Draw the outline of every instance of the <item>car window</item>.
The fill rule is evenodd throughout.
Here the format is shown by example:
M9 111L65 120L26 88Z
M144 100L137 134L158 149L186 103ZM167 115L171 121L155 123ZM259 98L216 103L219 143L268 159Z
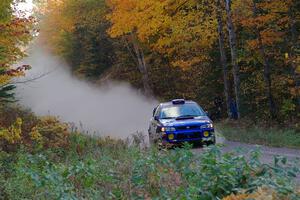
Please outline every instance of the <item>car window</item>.
M160 115L161 110L161 106L158 106L157 108L154 116L157 117L161 116Z
M191 103L187 104L173 105L167 106L162 108L160 112L159 118L164 119L171 118L175 118L189 116L193 117L202 116L206 116L206 114L198 105L193 103Z

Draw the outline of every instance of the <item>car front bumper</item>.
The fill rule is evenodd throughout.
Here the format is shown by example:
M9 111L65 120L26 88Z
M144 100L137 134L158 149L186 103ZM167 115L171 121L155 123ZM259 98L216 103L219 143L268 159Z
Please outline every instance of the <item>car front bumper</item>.
M213 129L205 129L207 130L196 131L178 132L167 132L163 138L163 144L175 144L187 142L194 142L211 143L215 143L216 139L215 134ZM174 139L169 139L168 135L172 134L174 135ZM208 136L204 136L204 132L209 132L209 134Z

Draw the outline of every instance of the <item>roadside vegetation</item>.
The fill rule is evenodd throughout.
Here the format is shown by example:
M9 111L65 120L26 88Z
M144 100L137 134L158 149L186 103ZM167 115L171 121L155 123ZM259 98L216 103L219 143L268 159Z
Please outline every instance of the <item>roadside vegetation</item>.
M228 140L232 141L236 141L245 143L265 145L265 146L282 147L296 148L300 148L300 132L299 128L291 127L281 127L279 126L270 128L270 127L254 124L248 121L248 122L239 123L231 121L225 122L219 122L217 125L217 129L220 134Z
M267 165L260 162L260 150L253 150L246 156L241 156L238 151L222 154L219 147L204 148L201 153L194 153L190 146L171 150L159 150L155 148L146 148L142 146L143 138L139 137L127 141L93 137L70 131L66 124L59 122L55 117L38 118L28 111L17 110L13 125L0 130L0 199L139 199L223 199L247 199L251 198L264 199L271 195L279 199L300 199L300 194L294 181L299 171L299 163L288 160L282 157L276 157L273 164ZM23 121L19 116L27 116Z

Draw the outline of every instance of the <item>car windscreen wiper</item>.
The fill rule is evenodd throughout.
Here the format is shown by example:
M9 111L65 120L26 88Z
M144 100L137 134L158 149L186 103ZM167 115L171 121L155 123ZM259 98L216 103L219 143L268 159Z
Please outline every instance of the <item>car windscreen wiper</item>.
M196 115L183 115L176 118L177 119L192 119L198 116Z
M165 117L163 118L159 118L162 119L175 119L175 117Z

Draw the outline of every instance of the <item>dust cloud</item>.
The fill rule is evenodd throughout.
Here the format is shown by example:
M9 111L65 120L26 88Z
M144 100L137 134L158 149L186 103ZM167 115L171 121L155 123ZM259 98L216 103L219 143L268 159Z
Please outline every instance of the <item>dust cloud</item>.
M81 80L76 79L71 73L68 66L65 62L37 44L33 44L28 51L28 57L22 60L20 64L28 64L32 66L31 70L27 72L26 77L17 81L22 81L34 78L46 74L46 75L36 80L21 84L18 84L16 93L20 104L24 106L32 109L32 111L39 115L51 115L58 116L62 121L74 123L78 127L82 128L90 133L106 136L121 138L123 139L139 131L145 134L147 131L149 121L154 107L158 103L154 100L148 99L140 94L126 83L111 82L102 86L95 86Z

